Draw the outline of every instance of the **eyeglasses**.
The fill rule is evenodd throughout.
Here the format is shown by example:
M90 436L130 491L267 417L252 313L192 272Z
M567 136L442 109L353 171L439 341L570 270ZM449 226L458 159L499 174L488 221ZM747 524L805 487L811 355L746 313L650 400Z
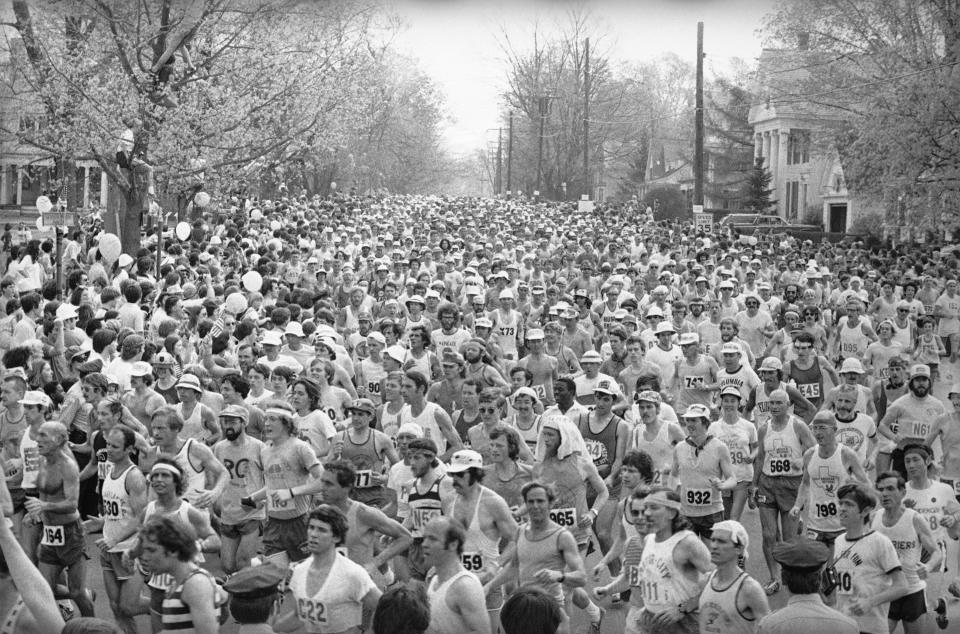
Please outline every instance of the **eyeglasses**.
M478 408L479 413L497 413L499 409L495 408Z

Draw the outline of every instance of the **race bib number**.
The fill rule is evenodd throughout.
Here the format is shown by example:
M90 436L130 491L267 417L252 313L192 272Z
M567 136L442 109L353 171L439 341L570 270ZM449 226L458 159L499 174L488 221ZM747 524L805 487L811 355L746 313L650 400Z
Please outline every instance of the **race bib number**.
M168 573L162 573L160 574L153 574L148 582L147 586L162 590L166 590L170 588L174 585L174 577Z
M442 510L435 508L414 508L412 517L413 517L414 528L419 531L420 530L433 519L442 515Z
M515 327L499 327L499 333L501 337L512 337L516 335L516 331Z
M684 376L684 385L686 389L703 389L704 383L705 385L704 377L700 376Z
M275 491L273 492L269 492L266 497L267 507L268 511L289 510L293 508L292 499L288 500L284 500L280 499L279 494Z
M814 505L816 517L821 518L826 518L835 517L838 511L836 503L831 502L829 503L818 503Z
M820 383L809 383L807 384L798 384L797 389L804 398L809 399L816 399L821 397Z
M589 455L597 465L606 464L607 454L606 446L603 442L590 439L585 439L584 438Z
M332 422L340 419L338 415L338 411L333 408L327 408L326 413Z
M557 524L564 527L575 527L577 520L576 508L563 508L561 509L552 509L549 514L551 520Z
M483 557L481 553L477 552L464 552L461 556L461 562L463 566L467 571L478 572L482 570L484 566Z
M65 546L65 528L61 525L43 525L41 545L55 547Z
M372 381L367 383L367 389L368 393L380 395L381 391L381 386L379 382L374 382Z
M742 465L750 463L749 456L749 452L742 449L735 449L731 448L730 450L731 460L734 465Z
M356 472L355 481L355 488L368 488L372 486L373 470L361 470Z
M842 352L845 354L853 354L855 355L858 351L859 347L857 343L853 342L842 342Z
M933 426L933 422L927 422L913 421L912 426L912 433L906 432L904 433L909 433L910 439L917 439L921 441L928 435Z
M120 519L122 511L120 502L116 500L103 500L103 514L105 518L112 519Z
M788 459L771 459L769 462L769 470L771 474L787 474L791 472L791 461Z
M324 604L322 602L313 600L306 598L297 598L297 612L300 620L313 625L326 625L327 621Z
M689 505L698 506L710 506L712 498L712 491L708 489L688 489L685 494L686 503Z
M536 394L539 400L542 402L546 399L546 393L545 386L541 385L533 385L532 388Z
M852 575L849 571L846 571L839 573L837 590L838 594L851 595L853 590Z
M640 584L640 575L639 566L635 565L627 566L626 572L627 578L629 582L630 587L638 587Z
M659 603L669 601L668 592L664 589L660 588L658 581L641 581L639 584L640 591L645 603Z

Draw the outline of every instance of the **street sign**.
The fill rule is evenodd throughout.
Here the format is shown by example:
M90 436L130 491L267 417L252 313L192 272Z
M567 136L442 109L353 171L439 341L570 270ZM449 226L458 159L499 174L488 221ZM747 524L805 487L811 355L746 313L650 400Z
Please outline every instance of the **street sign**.
M579 200L578 203L578 212L583 213L589 213L593 212L594 208L594 202L590 200Z
M692 210L695 215L704 213L704 206L702 205L692 205Z
M52 227L73 227L77 225L77 218L75 212L48 211L41 214L43 226Z
M712 214L697 212L699 213L694 213L695 226L696 230L701 230L707 232L712 232Z

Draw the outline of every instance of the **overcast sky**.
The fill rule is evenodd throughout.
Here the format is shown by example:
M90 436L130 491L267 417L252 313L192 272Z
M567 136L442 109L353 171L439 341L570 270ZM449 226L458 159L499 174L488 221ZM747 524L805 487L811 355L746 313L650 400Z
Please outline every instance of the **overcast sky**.
M640 61L653 58L664 52L674 52L692 63L695 59L697 21L705 22L705 72L709 78L712 68L722 70L730 58L739 57L752 64L761 52L761 42L757 32L763 16L775 6L777 0L590 0L583 2L555 0L384 0L406 24L397 41L400 47L419 59L423 69L431 76L445 95L448 113L453 120L444 134L447 148L458 155L482 146L496 134L487 130L500 125L498 105L504 88L506 67L498 42L504 28L517 48L527 48L533 23L539 23L542 32L557 30L565 24L570 8L585 7L589 12L595 33L606 34L602 42L590 45L608 50L613 61Z

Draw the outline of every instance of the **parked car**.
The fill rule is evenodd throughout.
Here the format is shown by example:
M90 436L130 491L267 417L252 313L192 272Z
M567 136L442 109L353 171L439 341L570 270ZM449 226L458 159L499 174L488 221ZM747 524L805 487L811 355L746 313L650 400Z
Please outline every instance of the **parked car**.
M778 216L762 214L730 214L720 219L719 226L725 229L729 229L732 233L738 233L742 235L750 235L758 233L784 233L797 237L806 237L806 234L818 233L822 232L822 227L815 225L800 224L790 223Z

